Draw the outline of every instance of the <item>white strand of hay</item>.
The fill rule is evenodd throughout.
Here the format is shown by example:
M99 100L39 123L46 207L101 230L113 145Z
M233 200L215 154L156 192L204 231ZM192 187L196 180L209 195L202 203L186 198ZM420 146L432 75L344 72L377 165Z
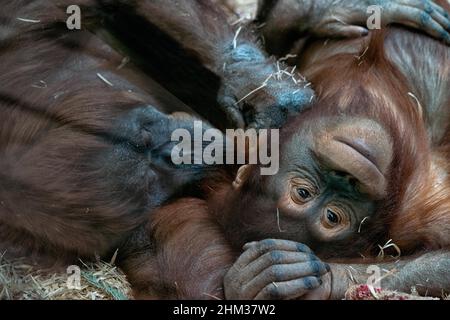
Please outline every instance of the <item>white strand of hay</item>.
M423 109L422 105L416 95L411 92L408 92L408 95L414 99L417 104L417 105L419 112L421 118L423 118Z
M273 77L273 74L271 74L263 83L261 86L253 90L246 95L234 104L237 105L248 98L249 97L254 94L260 90L264 88L268 85L268 81Z
M240 26L237 31L234 37L233 42L233 48L236 49L237 47L237 40L239 35L242 30L242 26Z
M280 222L280 211L278 207L277 210L277 216L276 214L277 220L277 224L279 232L282 233L287 232L283 230L282 230Z
M102 74L98 73L97 72L97 76L104 82L108 85L112 87L114 86L113 83L112 83L103 76Z
M39 23L42 21L40 20L33 19L23 18L17 17L16 19L23 22L34 23Z
M393 258L399 258L401 255L401 250L396 244L392 242L393 240L391 239L383 246L378 245L379 249L380 247L380 252L378 256L379 259L384 259L385 255L384 251L387 249L392 247L393 248L397 251L398 255L395 257Z
M361 233L361 230L364 223L369 219L371 218L368 216L364 218L361 222L358 229L358 233Z

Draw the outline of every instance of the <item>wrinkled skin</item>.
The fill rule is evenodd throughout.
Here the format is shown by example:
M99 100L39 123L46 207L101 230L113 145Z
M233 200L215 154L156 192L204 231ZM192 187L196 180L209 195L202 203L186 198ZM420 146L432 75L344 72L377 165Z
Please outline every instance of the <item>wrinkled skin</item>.
M218 97L220 105L226 109L238 127L263 128L280 128L286 121L287 117L300 113L310 105L314 97L314 93L298 75L294 74L295 82L290 75L280 74L280 70L287 69L286 65L269 58L257 47L248 43L244 43L231 50L226 61L224 62L223 73L224 80Z
M383 270L393 270L394 275L383 280L382 287L407 292L417 284L422 293L438 297L450 290L449 274L450 260L448 230L431 220L426 227L441 235L425 254L419 254L426 245L419 240L417 255L405 256L393 262L382 262L355 258L332 260L342 262L325 264L311 252L321 256L325 253L346 254L355 249L361 228L371 229L373 225L364 224L364 219L373 217L377 201L395 193L398 188L386 188L393 155L396 151L389 137L395 139L396 134L388 133L386 129L354 118L343 126L350 131L336 135L340 120L337 116L328 121L318 117L305 122L299 121L293 138L286 142L279 174L265 179L255 179L247 185L241 182L242 205L234 208L236 219L232 221L236 230L246 229L247 234L230 231L229 239L237 239L234 244L244 251L225 277L224 287L226 299L342 299L348 287L353 284L367 283L369 261ZM279 1L270 13L261 8L260 15L266 15L268 22L264 27L269 47L274 44L273 53L291 38L283 38L284 27L298 33L309 32L316 36L335 36L352 37L366 34L367 30L359 26L365 22L367 5L384 4L384 23L400 23L423 30L448 44L449 19L442 8L431 1L314 1L308 13L300 5L308 1ZM410 56L420 60L423 69L417 70L401 64L413 86L425 71L429 79L437 78L436 85L414 87L422 97L448 85L448 69L436 67L448 62L449 55L445 47L430 40L423 42L439 52L430 51L418 56L405 43L411 42L411 33L396 30L398 38L394 36L390 41L400 44L394 51L401 51L406 62ZM409 211L417 211L403 221L409 222L420 217L426 222L429 209L420 201L415 205L410 204ZM443 94L436 104L441 107L439 118L448 115L448 95ZM392 238L405 229L414 234L419 227L396 226L401 230L389 232ZM418 129L408 135L427 141L427 135ZM443 225L449 222L445 204L439 214ZM329 108L342 109L344 115L346 108L332 102L325 114L332 113ZM324 234L317 226L328 220L329 230ZM363 104L357 102L347 108L362 111ZM252 175L241 168L241 181ZM430 108L425 111L432 115L431 103L424 99L423 104ZM352 199L349 207L338 209L348 198ZM342 5L342 12L323 4ZM346 246L334 247L344 239L350 240ZM347 215L352 217L344 219L333 219L333 213L338 216ZM321 11L322 15L312 14L320 20L311 19L309 13ZM258 185L257 192L247 191L249 186ZM247 240L270 238L250 243L243 245ZM401 172L402 166L397 164L393 172ZM289 179L294 191L286 191ZM398 111L406 104L394 103ZM301 243L307 243L314 251L305 248ZM335 17L349 26L334 22ZM437 133L428 127L430 137ZM347 221L343 228L336 221ZM423 198L434 190L426 189ZM442 147L446 140L441 137L439 142ZM416 113L415 109L410 109L406 114ZM346 144L337 148L335 142ZM351 101L348 95L341 101ZM320 139L328 134L332 139ZM367 84L366 89L377 90ZM339 101L339 94L331 101ZM347 147L353 148L356 153L349 151ZM449 203L439 196L439 201ZM416 35L418 41L425 39ZM358 87L360 82L351 85ZM328 92L325 86L321 91Z
M395 1L379 0L281 0L275 1L275 5L271 5L271 1L262 0L258 17L264 20L265 24L262 30L268 40L267 45L269 51L276 53L279 49L291 44L292 39L305 34L321 37L328 37L332 38L341 37L350 38L368 35L367 21L372 12L368 13L368 6L382 6L381 17L382 26L394 23L409 26L422 31L437 39L441 40L450 45L450 20L447 12L433 1L427 0L399 0ZM279 24L278 19L282 15L284 24Z
M235 127L276 128L281 127L288 117L305 110L313 100L314 92L299 75L294 73L295 81L288 75L278 73L287 67L281 62L278 67L276 60L268 56L261 47L253 30L247 26L230 26L224 13L208 1L175 1L142 1L131 4L123 0L108 0L103 3L87 0L86 5L95 12L103 12L105 25L125 46L138 51L139 55L147 57L140 67L151 75L171 92L222 130L224 124ZM363 23L367 18L366 8L375 1L305 1L279 0L273 12L266 20L266 25L262 30L269 40L276 37L270 37L270 33L276 33L279 39L283 39L283 34L292 32L337 36L345 35L360 36L364 34L361 29L343 28L334 21L334 17L347 23ZM448 27L449 20L440 16L441 9L429 2L429 6L421 5L419 1L387 1L380 4L386 5L384 17L387 23L394 22L417 27L435 36L447 37L440 28ZM281 30L274 18L281 15L287 30ZM427 17L425 24L419 24L419 14ZM342 12L334 13L333 8L342 8ZM147 34L157 35L152 38ZM68 0L60 0L65 4Z
M139 67L172 93L217 127L223 129L232 127L279 128L285 123L287 116L297 114L308 107L313 99L314 93L297 74L295 83L291 77L274 75L287 68L281 61L277 66L277 61L267 55L260 44L251 26L231 26L227 21L227 15L209 0L188 0L184 1L170 0L137 1L133 3L123 0L109 0L104 3L88 0L85 11L91 12L94 20L101 20L106 29L134 54L138 54ZM60 0L66 3L70 0Z
M7 1L2 7L5 19L0 22L0 187L0 251L13 258L22 257L32 258L45 265L72 263L80 258L91 259L94 255L107 256L118 247L141 225L146 223L149 214L173 196L194 190L202 177L214 170L214 166L183 164L175 165L170 154L178 143L171 139L175 129L185 129L193 136L194 122L202 119L186 113L192 111L129 63L121 65L126 58L89 30L71 31L65 28L66 14L50 1L37 1ZM40 17L40 24L25 23L14 17ZM210 127L205 122L203 129Z
M226 300L247 300L251 299L264 300L291 300L295 299L310 300L316 300L343 299L348 288L353 285L367 283L372 273L368 271L369 265L365 263L361 264L356 263L352 264L327 263L321 262L304 244L275 239L270 239L251 243L244 247L244 252L225 276L224 285ZM450 289L450 284L448 280L448 271L450 267L450 253L445 250L426 253L422 256L407 258L393 262L377 263L378 267L387 270L396 270L395 276L387 277L382 280L383 288L399 291L408 292L415 286L423 294L430 296L440 297ZM381 283L375 283L376 287Z
M306 294L321 287L323 283L322 276L326 275L330 270L330 266L319 260L307 246L295 242L283 240L265 240L263 241L250 243L244 246L244 252L226 275L225 280L225 294L228 299L253 299L257 300L276 299L294 299L302 297ZM273 280L269 283L268 279Z
M262 177L254 186L245 184L246 176L251 175L252 166L241 167L241 186L237 182L236 197L226 203L239 203L243 193L254 201L244 201L236 207L231 206L230 212L238 212L238 221L226 218L224 230L234 230L227 238L236 239L233 246L237 247L252 239L272 239L243 245L244 252L225 278L225 292L228 299L270 299L279 298L288 299L303 298L315 289L319 290L330 268L301 243L308 244L320 257L334 251L341 252L342 248L350 248L360 237L358 230L363 220L372 217L376 211L377 200L385 197L388 192L386 177L389 171L393 151L390 137L383 128L372 121L357 118L347 119L337 116L322 118L317 112L313 118L308 113L297 124L295 134L284 143L280 151L282 155L279 172L273 176ZM237 233L245 236L241 239ZM290 240L273 240L278 238Z

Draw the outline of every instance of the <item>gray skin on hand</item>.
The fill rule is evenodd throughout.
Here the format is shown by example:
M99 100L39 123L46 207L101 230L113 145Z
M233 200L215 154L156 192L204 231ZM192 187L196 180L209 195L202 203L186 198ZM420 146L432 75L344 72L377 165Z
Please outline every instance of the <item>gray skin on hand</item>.
M230 46L225 53L225 62L223 66L223 83L219 93L219 103L224 108L231 119L239 127L268 128L279 128L284 124L288 116L297 114L307 108L313 102L314 93L305 80L281 62L267 57L261 49L252 44L244 43Z
M270 38L276 37L279 30L280 17L282 17L285 32L307 33L322 37L345 37L349 38L363 36L368 33L367 24L368 19L372 13L367 11L370 6L381 6L381 24L386 25L395 23L411 27L422 31L437 39L441 40L450 45L450 18L448 12L431 0L308 0L279 0L276 5L271 7L270 13L264 8L269 6L270 1L263 3L260 9L260 17L264 14L263 18L266 25L262 32Z
M322 261L312 253L311 249L304 245L296 242L284 240L269 240L250 243L244 246L244 252L226 275L224 282L225 295L227 299L238 300L245 300L254 299L258 300L279 299L296 299L308 294L317 289L322 285L322 276L326 275L330 270L330 266Z

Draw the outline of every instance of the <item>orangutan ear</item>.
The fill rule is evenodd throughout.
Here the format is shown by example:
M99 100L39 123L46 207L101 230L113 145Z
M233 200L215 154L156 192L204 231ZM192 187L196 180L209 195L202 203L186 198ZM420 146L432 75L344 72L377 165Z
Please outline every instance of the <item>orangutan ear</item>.
M251 171L252 167L251 165L242 165L238 170L237 174L233 183L233 188L235 189L239 189L242 187L249 177L252 170Z

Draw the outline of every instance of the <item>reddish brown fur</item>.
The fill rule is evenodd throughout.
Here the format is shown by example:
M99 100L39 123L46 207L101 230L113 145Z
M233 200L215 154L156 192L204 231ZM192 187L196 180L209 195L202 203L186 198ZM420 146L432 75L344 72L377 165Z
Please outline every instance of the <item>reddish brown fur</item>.
M17 190L5 189L0 185L2 201L1 220L14 213L22 212L24 215L8 221L7 225L2 223L1 246L11 253L20 248L19 254L28 255L33 252L54 251L61 253L61 249L83 256L92 253L92 249L104 252L110 247L112 235L133 229L137 221L130 221L129 225L125 225L105 209L103 217L93 216L91 221L76 223L78 215L88 209L79 208L71 212L62 212L61 206L72 203L75 208L81 198L90 196L82 193L99 194L106 192L101 184L94 189L83 190L82 184L97 183L86 180L80 182L80 190L69 190L64 182L80 179L72 168L84 162L82 158L65 159L60 157L74 148L99 150L103 148L101 139L93 139L90 133L108 129L115 114L143 101L135 97L130 97L125 90L117 90L109 87L95 75L98 71L108 78L107 72L119 65L122 58L87 33L74 33L48 39L47 29L40 29L44 25L50 25L55 17L60 17L62 22L67 17L50 5L38 9L10 1L3 12L9 12L12 20L16 17L32 17L40 20L41 24L30 24L11 20L10 27L17 36L3 35L10 37L9 45L2 48L2 61L9 62L1 65L0 73L2 109L2 123L0 134L2 153L9 156L0 159L2 170L10 176L15 176L17 180L23 180L27 187L17 184ZM101 220L110 222L107 233L111 236L94 237L91 228ZM54 168L45 176L34 171L37 163L40 168ZM65 198L53 198L54 191L64 190L66 194L58 193ZM44 80L47 88L35 88L33 84L44 86L39 80ZM78 70L78 77L73 79L73 72L67 68ZM26 149L27 153L19 159L15 157ZM95 52L88 53L87 47L95 48ZM110 109L101 107L113 103ZM2 179L8 178L2 172Z
M118 260L124 267L138 289L143 286L147 288L154 272L162 267L159 279L169 283L154 291L154 296L169 296L192 297L215 295L224 272L234 256L223 244L216 224L211 223L199 200L183 200L180 205L169 206L166 213L156 214L151 226L153 241L146 249L148 239L142 237L139 228L143 229L152 210L163 202L147 203L153 192L164 193L152 186L170 182L170 174L150 185L145 172L134 175L125 185L115 185L110 178L127 179L140 163L132 163L118 171L108 166L108 158L96 158L123 140L135 148L134 139L123 138L121 128L116 127L129 111L151 105L168 112L190 110L130 62L123 66L125 56L117 51L107 41L88 30L98 17L87 8L99 2L88 0L83 2L83 28L79 31L68 31L65 22L68 16L65 11L68 1L44 1L8 1L2 5L3 17L0 32L0 223L0 254L7 250L7 256L31 258L45 265L77 263L78 259L92 259L96 255L106 257L120 247ZM185 8L203 20L205 30L198 24L197 31L208 32L215 27L216 34L223 32L229 43L234 35L229 25L221 25L216 18L222 18L207 1L197 2L192 1ZM197 48L196 54L205 59L202 63L208 64L208 51L213 47L220 51L219 43L202 39L205 47ZM177 258L187 251L198 253L182 264ZM193 274L205 277L210 282L189 282ZM143 8L134 3L145 15L155 2L147 1ZM160 11L161 16L174 13L165 6ZM187 170L175 178L180 181L189 176ZM252 42L252 36L241 34L241 40ZM177 287L169 280L181 276ZM36 23L21 21L16 18L33 19ZM174 38L181 37L179 28L175 32ZM203 16L196 10L209 10ZM155 260L149 258L154 251L156 255ZM102 76L114 85L109 85ZM132 256L128 262L127 253ZM116 157L117 163L123 159ZM144 246L146 251L139 251Z
M146 224L149 212L159 203L147 204L149 189L145 175L138 175L129 184L134 184L132 190L124 190L107 180L110 176L125 177L136 168L131 165L119 173L105 169L100 157L123 139L121 130L114 126L130 111L144 106L154 106L166 112L191 111L130 62L123 66L124 56L104 40L87 30L92 18L83 10L82 30L69 31L66 26L66 1L58 1L60 8L50 1L8 1L1 6L4 18L0 32L0 115L0 250L8 250L8 255L33 257L45 263L72 262L80 258L90 259L95 255L110 255L138 226ZM18 20L17 18L37 20L35 23ZM112 86L102 80L101 76L112 82ZM86 1L87 6L96 1Z
M437 249L450 245L450 240L447 236L450 230L450 190L449 169L446 159L450 156L448 145L448 133L432 124L444 119L443 124L448 128L449 119L445 117L450 109L450 95L447 91L437 98L432 111L432 101L425 98L439 94L439 89L432 86L436 83L444 88L448 88L450 50L446 46L424 36L407 31L392 28L388 31L375 32L368 41L348 41L347 47L341 43L329 44L329 48L321 49L314 47L307 55L314 55L314 64L303 68L305 75L311 79L320 94L319 105L327 105L349 115L361 113L382 123L388 128L394 138L394 148L396 157L393 162L391 172L390 200L379 211L384 218L377 221L380 229L391 226L385 240L391 239L406 252L420 248ZM405 66L393 63L391 56L398 55L405 60ZM417 62L413 65L423 68L407 69L407 57ZM406 43L414 43L414 47L428 48L425 52L406 47ZM418 107L417 103L407 92L413 92L421 102L422 108ZM431 67L422 61L430 61ZM356 53L354 47L361 49ZM426 84L427 77L431 84ZM399 45L391 49L395 44Z
M362 240L354 244L354 253L348 246L337 253L345 256L344 250L351 252L354 259L361 248L372 248L390 239L402 249L404 255L419 253L424 249L431 250L450 247L450 215L450 168L447 160L450 156L449 119L444 120L445 127L438 136L436 126L431 125L437 116L449 115L450 95L440 95L435 111L426 108L432 103L426 99L440 90L427 82L422 86L415 86L421 78L433 77L441 87L448 88L450 52L448 47L419 34L392 27L387 31L373 32L368 40L353 40L331 43L325 48L323 43L312 45L305 55L308 59L303 60L303 72L314 84L319 94L318 106L302 115L303 120L317 113L331 114L344 114L350 117L360 115L374 119L383 125L393 138L394 155L389 176L389 196L379 204L377 217L364 225ZM224 251L228 251L227 243L241 241L223 236L232 234L233 219L240 220L240 216L222 216L222 208L233 201L249 201L245 194L235 198L229 196L229 182L210 187L212 200L208 209L204 202L189 201L193 206L190 212L198 212L200 208L202 217L209 227L201 231L204 237L198 238L198 226L184 223L181 232L177 221L182 221L187 211L181 210L183 203L159 210L158 217L170 216L171 223L158 223L164 220L153 223L149 233L185 239L195 238L207 242L219 241ZM175 246L160 240L157 244L164 246L159 251L174 251L179 264L191 271L200 266L217 267L222 272L223 268L212 256L205 259L195 246L178 251ZM403 46L404 53L419 62L423 62L422 69L405 72L402 66L392 60L391 45L398 40L401 44L414 43L414 47ZM161 281L168 286L175 281L179 286L185 280L190 286L192 279L186 280L183 269ZM194 280L210 286L210 278L198 276ZM295 120L284 131L285 136L296 130ZM419 108L416 101L407 93L412 91L421 101L423 109ZM263 181L254 177L250 183L255 190L259 187L253 183ZM172 264L159 265L159 275ZM204 292L196 287L197 293L190 292L188 296L199 296ZM415 50L416 46L427 48L425 56L424 51ZM218 224L227 227L222 231L217 228ZM162 285L151 284L150 290ZM217 286L222 284L219 276ZM430 66L426 66L427 61L432 61ZM435 72L430 75L427 68ZM207 244L202 250L208 251ZM236 229L236 234L243 233ZM353 259L347 262L358 262ZM148 283L141 279L141 283ZM183 295L176 294L170 297Z
M213 219L205 202L199 199L190 198L180 200L156 212L146 229L142 231L141 237L136 240L137 245L131 246L139 248L136 257L131 256L123 267L128 274L138 297L155 299L159 298L172 299L200 299L223 298L222 279L226 272L235 260L237 253L232 251L217 222ZM140 253L147 251L145 255Z

